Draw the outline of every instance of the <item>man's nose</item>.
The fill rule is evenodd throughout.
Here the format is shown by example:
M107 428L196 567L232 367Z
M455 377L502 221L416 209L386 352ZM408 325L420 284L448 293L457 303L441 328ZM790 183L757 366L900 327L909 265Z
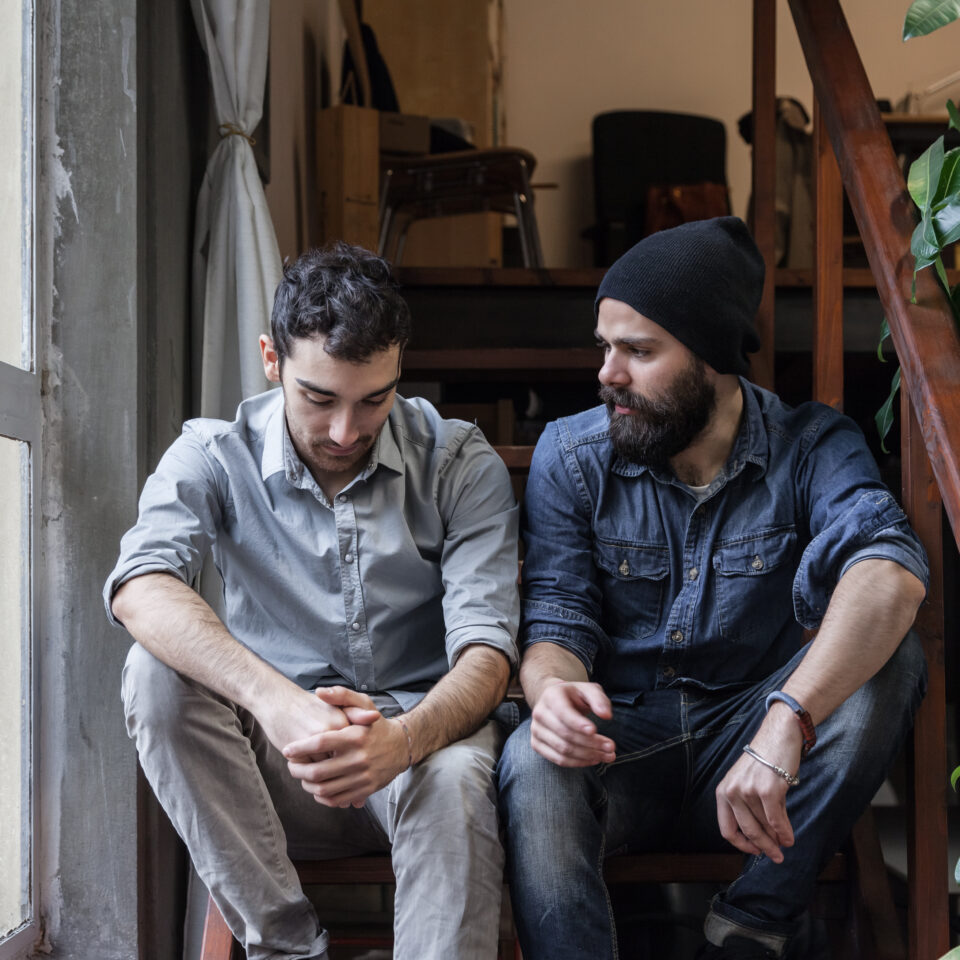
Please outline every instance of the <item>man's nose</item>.
M357 441L359 434L354 417L351 411L346 410L340 412L333 417L330 424L329 432L330 440L339 446L348 447Z
M606 386L623 386L629 383L630 378L625 364L612 348L607 354L598 374L599 381Z

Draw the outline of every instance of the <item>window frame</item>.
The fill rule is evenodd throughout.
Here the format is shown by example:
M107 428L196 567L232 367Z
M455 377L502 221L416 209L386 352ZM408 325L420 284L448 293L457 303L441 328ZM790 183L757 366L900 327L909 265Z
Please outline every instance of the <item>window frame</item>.
M39 630L39 562L43 419L41 375L38 371L38 343L34 285L36 273L34 233L38 152L35 141L36 122L35 73L35 0L22 0L21 62L22 84L21 103L22 213L21 236L21 366L0 362L0 436L27 444L26 481L21 490L22 516L26 518L22 546L28 550L29 563L26 567L21 602L21 690L27 705L21 734L22 766L25 782L21 783L22 850L28 853L21 861L26 870L27 916L22 925L0 940L0 960L8 960L25 955L36 945L40 930L39 865L39 766L37 754L39 723L39 673L37 657Z

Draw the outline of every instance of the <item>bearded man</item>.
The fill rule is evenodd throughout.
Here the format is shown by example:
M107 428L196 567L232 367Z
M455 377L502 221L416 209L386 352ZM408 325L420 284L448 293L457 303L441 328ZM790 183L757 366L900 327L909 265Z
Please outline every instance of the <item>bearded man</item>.
M523 952L526 960L617 957L616 934L603 874L603 858L622 852L740 849L746 856L741 876L711 904L698 957L743 959L786 957L817 876L875 793L907 732L925 687L925 664L911 625L925 593L927 569L923 550L877 470L858 427L831 408L812 402L794 409L745 379L749 353L760 346L752 324L763 288L764 264L743 222L731 217L691 223L647 237L614 264L600 285L595 304L602 406L549 424L536 449L525 496L521 682L533 715L510 737L499 768L511 890ZM817 632L805 645L804 628Z

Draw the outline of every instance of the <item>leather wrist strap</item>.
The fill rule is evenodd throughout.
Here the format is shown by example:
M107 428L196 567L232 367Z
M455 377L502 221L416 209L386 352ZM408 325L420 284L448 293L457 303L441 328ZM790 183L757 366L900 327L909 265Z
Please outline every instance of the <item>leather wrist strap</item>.
M806 757L816 743L817 737L815 727L807 710L792 697L782 691L777 690L768 695L765 702L765 707L768 711L772 703L778 701L787 705L793 712L800 726L803 740L802 757Z

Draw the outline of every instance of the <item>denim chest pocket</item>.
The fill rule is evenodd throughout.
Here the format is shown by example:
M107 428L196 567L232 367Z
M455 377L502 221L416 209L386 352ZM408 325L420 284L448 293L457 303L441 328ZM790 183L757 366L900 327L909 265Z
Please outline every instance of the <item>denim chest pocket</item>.
M717 611L721 636L729 642L761 647L773 641L786 619L793 616L792 586L797 564L797 535L795 529L783 527L732 541L721 541L715 550L712 563L716 575Z
M660 621L669 567L668 547L652 544L596 541L594 552L594 560L602 593L602 625L609 636L637 640L647 638L655 632Z

